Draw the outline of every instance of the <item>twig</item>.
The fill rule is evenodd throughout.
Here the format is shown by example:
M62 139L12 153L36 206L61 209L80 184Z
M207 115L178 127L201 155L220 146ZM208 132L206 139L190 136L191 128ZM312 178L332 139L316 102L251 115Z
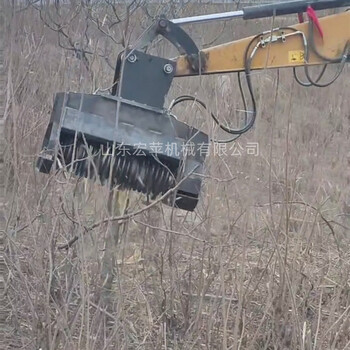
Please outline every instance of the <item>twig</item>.
M301 201L290 201L286 202L280 201L276 201L271 203L271 204L276 205L280 205L293 204L303 205L312 209L317 212L320 216L321 218L330 230L332 235L333 235L339 254L341 253L341 252L338 240L337 240L333 226L329 223L332 222L336 223L333 221L327 220L322 213L318 208L308 203ZM263 205L258 205L255 207L261 207L265 206L270 205L270 203Z
M19 228L18 229L14 228L13 231L14 233L18 233L24 230L34 223L35 222L37 218L38 218L43 214L37 214L30 222Z
M131 213L113 217L106 218L98 221L91 225L87 227L88 226L83 225L70 217L65 211L62 204L62 208L67 218L75 224L82 226L84 229L83 235L88 232L101 225L109 222L122 221L128 220L150 209L154 206L161 202L161 201L167 197L172 193L177 190L178 187L195 171L197 167L185 177L179 181L177 185L170 189L163 195L153 202L143 208ZM80 237L76 235L65 244L58 246L58 249L62 250L63 249L67 249L71 247Z
M202 298L215 299L222 299L226 301L237 302L238 302L238 299L236 298L229 297L225 296L209 294L203 294L205 295L198 294L200 295L196 294L188 293L183 291L182 294L186 296L189 296L194 298L198 297Z
M181 236L187 237L200 242L203 243L207 244L212 245L211 243L203 239L198 238L194 236L189 233L184 233L177 231L172 230L159 227L148 224L138 220L132 220L134 221L138 224L140 224L147 227L152 229L161 231L167 233L175 234Z

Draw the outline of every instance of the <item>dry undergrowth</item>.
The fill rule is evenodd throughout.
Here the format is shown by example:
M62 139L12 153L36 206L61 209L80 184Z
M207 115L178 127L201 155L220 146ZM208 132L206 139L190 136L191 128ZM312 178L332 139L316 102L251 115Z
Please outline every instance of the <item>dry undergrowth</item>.
M350 106L348 101L350 86L347 68L335 84L326 89L302 88L293 81L291 71L263 71L253 77L260 111L255 128L222 154L213 155L207 159L207 173L200 203L194 214L172 209L159 204L123 223L109 222L88 232L83 228L109 216L107 189L63 174L48 176L36 173L34 167L51 109L53 92L66 90L92 92L109 86L112 80L114 62L124 40L134 39L151 20L142 8L130 13L130 24L126 22L125 6L120 6L121 21L107 30L112 11L100 6L89 16L89 10L77 3L72 2L68 10L43 7L41 20L38 9L31 7L12 14L8 4L9 27L7 53L8 172L7 259L9 270L7 295L11 308L8 323L12 329L7 348L49 349L350 349L350 265L349 238L350 214L349 159ZM185 92L198 93L223 120L228 120L236 108L241 108L236 76L176 79L170 97ZM200 46L231 40L270 28L271 20L213 24L186 27ZM190 104L175 109L179 118L207 130L212 128L207 115ZM116 194L116 216L145 207L144 199L135 194ZM85 45L88 39L88 61L75 54L70 41ZM259 156L246 155L248 142L259 143ZM70 249L58 249L76 234L80 238ZM162 54L169 53L169 47L161 41L153 51ZM171 8L152 5L147 8L151 15ZM180 10L179 15L200 11L188 5ZM56 32L54 22L63 24L62 29L68 38ZM201 5L200 13L220 9ZM100 31L94 18L100 18ZM238 148L242 155L231 155ZM43 19L53 27L45 26Z

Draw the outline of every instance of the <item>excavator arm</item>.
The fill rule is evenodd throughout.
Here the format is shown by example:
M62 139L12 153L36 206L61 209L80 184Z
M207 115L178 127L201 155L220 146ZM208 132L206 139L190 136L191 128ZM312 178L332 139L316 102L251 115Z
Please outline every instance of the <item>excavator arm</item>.
M254 53L250 68L252 70L270 68L274 68L295 67L309 65L319 65L336 62L341 62L348 53L350 38L350 10L340 13L324 17L319 19L319 28L315 25L312 19L307 22L298 24L288 27L278 28L272 31L267 31L258 35L245 38L205 49L200 51L201 63L201 74L214 74L244 71L246 69L245 54L248 50L248 54ZM199 72L194 71L187 56L183 55L176 59L176 71L175 76L186 76L199 74Z
M110 94L90 94L71 92L56 93L52 113L37 163L37 169L43 173L66 171L95 181L110 188L131 189L142 193L153 199L157 197L168 205L191 211L195 209L199 198L202 179L205 173L204 165L207 146L213 142L231 142L253 127L257 111L250 71L267 68L293 67L296 80L303 86L328 86L336 80L349 58L350 26L350 10L318 19L315 10L350 6L350 0L298 0L246 8L240 11L169 20L164 17L158 18L132 46L124 50L118 57ZM251 98L245 109L244 125L236 128L221 124L216 116L210 111L211 116L215 122L230 138L223 140L214 140L204 132L182 122L174 116L172 108L180 102L191 100L206 108L206 104L195 97L186 95L178 97L169 106L165 106L165 99L174 78L205 74L220 74L230 72L244 73ZM243 39L201 50L182 28L182 24L241 17L250 19L275 16L307 12L308 22L286 27L277 28ZM173 60L149 54L147 49L158 35L167 39L178 49L180 56ZM338 63L338 69L334 77L326 83L321 79L328 63ZM313 79L308 71L309 65L325 65L318 77ZM295 69L303 65L307 81L303 83L298 77Z

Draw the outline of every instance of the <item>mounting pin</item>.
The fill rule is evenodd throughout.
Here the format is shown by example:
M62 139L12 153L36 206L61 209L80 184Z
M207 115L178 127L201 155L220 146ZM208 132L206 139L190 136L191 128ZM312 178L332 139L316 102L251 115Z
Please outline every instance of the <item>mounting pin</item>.
M173 66L170 64L165 64L163 69L166 74L171 74L173 71Z
M165 29L167 26L167 21L163 19L160 19L158 23L159 27L163 29Z
M129 55L127 59L130 63L132 63L136 62L137 58L137 57L136 55L132 53L132 54Z

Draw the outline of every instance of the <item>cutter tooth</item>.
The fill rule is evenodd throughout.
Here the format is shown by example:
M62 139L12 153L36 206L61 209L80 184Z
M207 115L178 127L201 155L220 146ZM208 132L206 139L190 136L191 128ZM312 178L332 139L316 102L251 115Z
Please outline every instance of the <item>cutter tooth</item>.
M169 169L153 158L149 156L115 155L110 154L110 146L105 153L102 148L97 149L91 145L87 145L79 141L74 144L66 144L62 146L61 157L64 164L71 172L80 177L84 177L100 181L101 185L105 185L111 175L111 185L114 187L118 186L123 189L131 189L149 195L153 199L159 195L164 193L174 185L175 181Z

